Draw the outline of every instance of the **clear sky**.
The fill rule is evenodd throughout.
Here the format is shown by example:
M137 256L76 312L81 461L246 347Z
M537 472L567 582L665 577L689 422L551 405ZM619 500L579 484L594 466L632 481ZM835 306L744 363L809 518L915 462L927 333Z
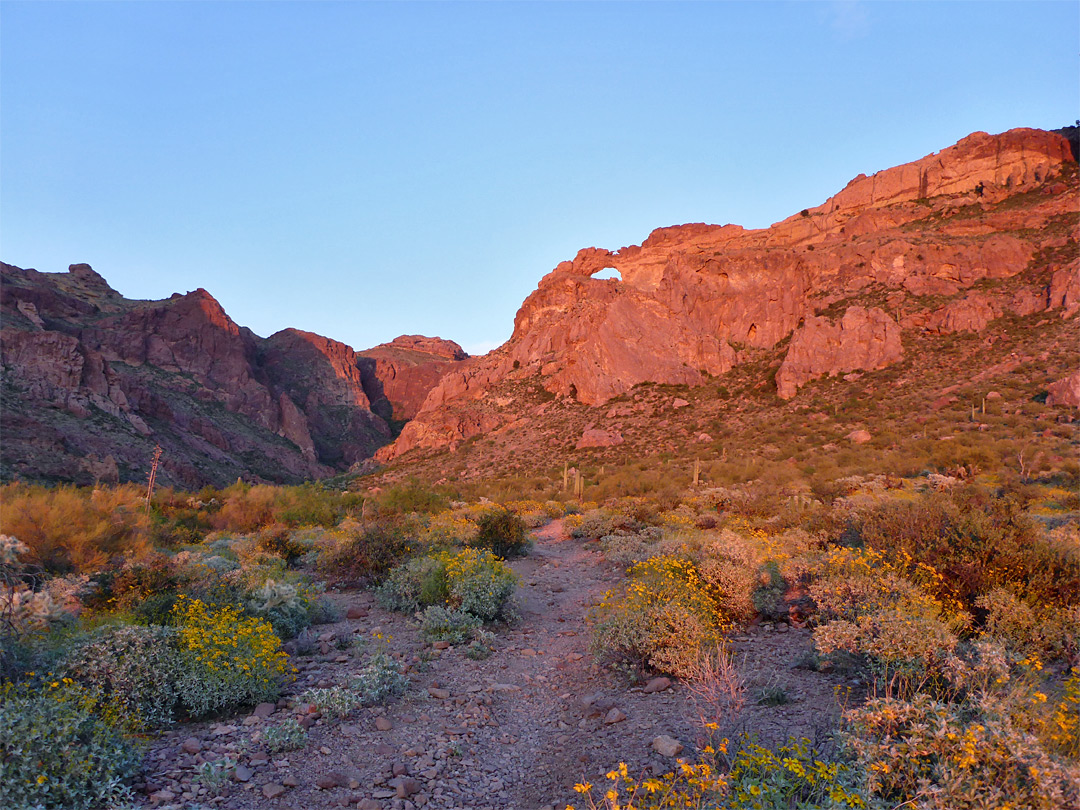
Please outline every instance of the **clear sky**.
M700 221L762 227L824 200L853 178L937 151L973 131L1062 127L1080 116L1080 4L1073 2L606 3L118 2L4 2L0 2L0 259L50 272L88 261L128 298L159 298L205 286L237 322L264 336L289 326L312 330L362 349L405 333L440 335L479 353L509 338L515 311L543 274L582 247L638 244L656 227Z

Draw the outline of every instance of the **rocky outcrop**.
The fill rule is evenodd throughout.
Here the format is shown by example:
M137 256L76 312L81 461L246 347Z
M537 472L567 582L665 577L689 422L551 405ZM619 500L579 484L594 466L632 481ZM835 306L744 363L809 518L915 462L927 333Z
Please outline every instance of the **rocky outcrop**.
M775 380L780 394L787 399L814 376L880 369L903 358L902 328L939 333L982 330L1004 312L1033 314L1049 307L1068 313L1080 308L1075 263L1071 276L1059 269L1049 286L1019 285L1006 297L971 290L979 282L1003 285L1043 261L1046 247L1076 247L1072 223L1078 203L1073 159L1067 140L1055 133L1020 128L1000 135L977 133L940 152L869 177L860 176L832 198L763 230L747 230L735 225L695 224L658 229L640 244L613 251L588 247L544 276L516 315L514 333L506 345L443 376L394 444L378 452L385 461L414 449L454 446L468 436L513 422L524 414L493 407L489 394L503 384L536 382L550 393L596 407L644 382L694 386L723 375L758 350L771 350L788 338L792 339ZM619 278L593 278L611 267Z
M1080 370L1068 376L1049 385L1046 401L1047 406L1069 407L1074 408L1080 407Z
M990 322L1002 314L1002 309L995 297L982 293L969 293L962 298L954 301L934 312L926 320L925 327L928 331L940 334L947 334L965 331L970 332L982 332Z
M794 334L786 356L776 375L777 394L783 399L789 399L796 395L798 388L810 380L826 374L834 376L840 373L882 368L902 358L901 330L898 324L880 308L848 307L842 318L836 324L824 317L810 317Z

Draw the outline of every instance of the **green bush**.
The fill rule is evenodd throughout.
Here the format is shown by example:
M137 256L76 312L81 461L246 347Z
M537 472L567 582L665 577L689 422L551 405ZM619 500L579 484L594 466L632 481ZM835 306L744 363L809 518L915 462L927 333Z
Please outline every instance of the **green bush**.
M424 611L421 624L421 635L426 642L446 641L454 645L464 644L471 640L475 631L482 626L482 621L471 614L461 610L450 609L436 605L429 607Z
M455 552L445 551L412 560L395 568L378 592L380 601L385 608L407 612L434 605L448 605L466 612L486 622L511 619L513 611L512 597L518 580L507 564L498 559L491 551L467 548Z
M525 522L514 512L505 509L484 514L478 519L478 532L469 545L476 548L488 549L502 559L525 556L528 552L530 542Z
M774 621L785 617L789 613L784 598L787 588L787 584L780 572L778 562L769 559L760 571L758 584L752 593L751 598L755 610L760 614L762 618Z
M288 718L281 723L268 728L262 733L262 738L271 754L303 748L307 740L307 731L293 718Z
M176 645L176 629L161 627L121 626L105 628L69 652L60 667L70 677L121 709L127 722L140 729L160 728L172 722L179 696L176 686L182 668Z
M44 808L62 810L85 810L122 805L132 798L126 783L138 771L139 755L120 729L117 712L90 691L69 679L60 679L37 687L30 683L0 685L0 806L7 808Z
M357 677L352 680L350 686L360 697L362 705L371 706L380 703L389 697L402 694L406 691L409 685L409 680L402 672L401 666L383 651L374 655Z
M340 544L320 561L322 569L329 575L360 582L381 582L391 569L412 553L410 538L401 527L388 523L378 523L344 528L346 535Z
M262 551L279 556L284 560L287 566L291 566L309 550L307 546L297 541L291 531L283 526L271 526L259 532L256 536L257 545Z

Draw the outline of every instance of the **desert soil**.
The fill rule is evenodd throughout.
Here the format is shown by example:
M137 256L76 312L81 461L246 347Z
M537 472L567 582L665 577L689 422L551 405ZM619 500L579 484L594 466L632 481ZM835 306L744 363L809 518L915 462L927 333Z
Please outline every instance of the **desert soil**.
M691 757L707 743L702 721L719 721L721 736L750 732L766 743L781 742L790 736L807 736L822 745L840 710L837 695L848 687L841 678L795 666L810 649L810 632L784 625L754 627L732 640L737 672L744 685L744 706L737 712L726 702L705 700L681 682L653 692L602 666L590 653L585 615L622 576L622 569L605 560L596 545L566 538L558 520L533 533L536 542L528 557L511 563L523 582L519 590L520 621L497 630L496 653L484 660L470 660L458 649L435 651L421 640L415 618L383 611L366 590L340 594L341 607L355 618L315 629L322 635L346 632L372 641L359 651L343 652L323 644L321 654L293 659L299 673L278 704L220 722L182 725L155 739L146 755L146 783L139 786L142 805L165 808L211 807L280 810L349 807L365 810L459 809L520 810L561 809L576 798L572 785L583 780L603 786L606 772L623 761L634 775L671 771L676 759L656 752L652 741L664 734L684 746L681 757ZM357 710L345 719L322 718L294 700L306 688L347 683L381 644L411 664L409 692L381 706ZM294 716L310 727L307 743L301 750L269 755L253 737L257 730ZM212 790L192 780L199 765L228 756L239 764L223 787ZM783 690L787 704L757 706L756 695L765 688Z

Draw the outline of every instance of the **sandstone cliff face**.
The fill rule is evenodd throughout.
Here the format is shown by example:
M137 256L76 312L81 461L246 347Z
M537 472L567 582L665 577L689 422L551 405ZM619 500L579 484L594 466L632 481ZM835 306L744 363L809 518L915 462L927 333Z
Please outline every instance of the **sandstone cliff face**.
M823 374L834 376L839 373L868 369L881 369L902 358L901 330L894 320L879 308L866 309L860 306L848 307L842 318L835 324L825 317L810 317L793 335L788 352L776 376L777 392L782 399L789 399L795 396L799 387L808 381Z
M439 338L410 335L397 337L392 341L361 352L359 363L364 375L364 385L372 401L372 408L386 420L405 421L414 417L430 391L438 384L442 377L461 364L468 356L457 343Z
M337 341L297 330L284 330L264 340L234 323L210 294L202 289L162 301L128 301L87 265L73 265L67 273L49 274L3 265L2 297L3 329L0 335L0 361L3 367L3 477L90 481L106 468L123 480L142 478L156 442L165 449L160 481L187 487L227 483L238 478L290 482L328 475L369 457L392 437L385 419L374 412L367 391L382 382L374 363ZM446 365L461 353L456 344L413 336L404 344ZM439 378L436 373L411 386L413 398L422 398Z
M1080 282L1072 259L1048 280L1037 278L1005 299L971 288L1004 283L1039 263L1047 250L1075 250L1076 172L1068 142L1059 134L1020 128L997 136L977 133L934 155L866 177L860 176L832 198L763 230L747 230L735 225L694 224L655 230L642 244L612 251L589 247L545 276L517 313L513 336L503 347L444 376L394 444L379 451L379 459L390 460L414 449L453 447L467 437L515 423L528 414L497 403L491 393L503 382L535 380L550 393L597 406L645 381L694 386L726 373L746 356L791 340L775 382L780 397L795 397L799 387L822 375L879 369L903 359L903 330L980 331L1005 312L1028 315L1054 308L1069 318L1080 308ZM616 268L622 279L599 280L592 277L606 268Z

